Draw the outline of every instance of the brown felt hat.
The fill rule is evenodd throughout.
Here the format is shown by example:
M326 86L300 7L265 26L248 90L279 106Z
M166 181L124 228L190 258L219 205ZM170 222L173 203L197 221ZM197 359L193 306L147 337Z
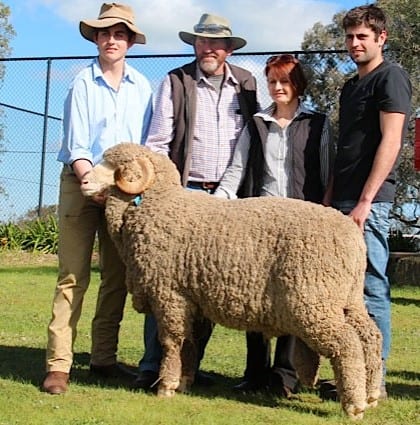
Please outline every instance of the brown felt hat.
M79 29L82 36L93 43L96 30L110 27L117 24L122 23L126 25L131 31L135 33L135 38L134 42L138 44L146 44L145 36L135 24L135 16L131 7L126 5L114 3L104 3L101 7L99 16L97 20L84 20L80 21Z
M179 31L179 38L187 44L194 45L196 36L210 38L224 38L232 40L232 46L233 50L239 49L245 46L247 42L243 38L232 36L232 32L229 21L222 17L206 13L202 15L198 23L193 28L194 32Z

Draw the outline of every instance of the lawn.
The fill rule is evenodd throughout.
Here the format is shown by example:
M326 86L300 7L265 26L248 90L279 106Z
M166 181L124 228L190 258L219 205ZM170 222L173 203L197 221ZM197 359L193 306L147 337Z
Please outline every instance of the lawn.
M255 425L262 424L325 425L350 424L337 403L322 401L314 390L306 390L291 400L284 400L268 394L239 395L232 392L231 387L239 382L245 362L245 339L243 333L217 326L207 348L201 369L214 374L216 384L208 389L194 388L189 395L178 394L174 399L161 399L152 394L132 391L120 381L99 382L89 377L90 323L93 313L98 283L98 270L94 267L91 286L86 296L75 347L75 359L69 392L62 396L52 396L38 391L44 375L44 364L46 333L57 269L55 256L15 253L0 250L0 425L71 425L192 424L201 425L244 424ZM388 367L388 387L389 399L379 404L378 408L367 411L362 423L368 425L420 424L420 330L419 323L420 287L395 287L393 291L393 345ZM143 351L142 330L143 316L134 311L128 298L120 336L119 359L134 369ZM323 379L332 376L329 363L324 360L321 373Z

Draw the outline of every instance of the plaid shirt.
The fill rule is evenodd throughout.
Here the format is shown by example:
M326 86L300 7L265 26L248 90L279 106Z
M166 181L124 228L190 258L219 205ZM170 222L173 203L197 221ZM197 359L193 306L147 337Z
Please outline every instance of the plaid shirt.
M225 69L225 77L220 93L197 67L197 114L195 118L195 123L193 140L192 161L190 171L190 180L195 181L204 181L219 182L226 169L230 165L235 147L244 124L242 116L239 112L239 102L235 86L239 84L232 74L227 63ZM156 98L155 110L146 144L152 150L163 153L168 154L174 135L174 117L170 79L167 75L162 83Z

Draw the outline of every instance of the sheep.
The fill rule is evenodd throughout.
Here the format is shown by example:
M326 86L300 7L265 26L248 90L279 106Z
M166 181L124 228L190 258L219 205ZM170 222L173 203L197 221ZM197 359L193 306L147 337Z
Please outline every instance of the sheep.
M110 234L127 266L126 282L135 309L139 312L152 312L156 318L163 351L158 396L172 396L177 391L187 391L192 383L196 366L194 325L203 317L229 328L263 333L267 338L288 334L298 337L295 366L302 384L312 386L316 383L321 355L329 358L333 368L342 407L351 418L361 419L366 407L377 405L382 374L381 349L381 334L367 313L363 300L364 275L366 264L366 249L362 234L352 220L336 210L301 200L266 197L226 200L200 192L186 190L181 186L179 173L170 159L137 144L122 143L105 151L104 160L83 177L81 188L86 197L107 191L105 212Z

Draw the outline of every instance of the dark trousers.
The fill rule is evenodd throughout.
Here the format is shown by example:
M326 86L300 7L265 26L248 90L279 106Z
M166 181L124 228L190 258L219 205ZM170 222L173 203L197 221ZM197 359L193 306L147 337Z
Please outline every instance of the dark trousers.
M277 338L274 360L271 368L271 348L270 341L265 339L261 333L250 332L246 333L247 349L246 367L243 379L264 384L268 384L272 381L279 381L284 385L293 390L297 388L298 380L297 375L293 365L293 356L296 338L290 335L282 336Z

